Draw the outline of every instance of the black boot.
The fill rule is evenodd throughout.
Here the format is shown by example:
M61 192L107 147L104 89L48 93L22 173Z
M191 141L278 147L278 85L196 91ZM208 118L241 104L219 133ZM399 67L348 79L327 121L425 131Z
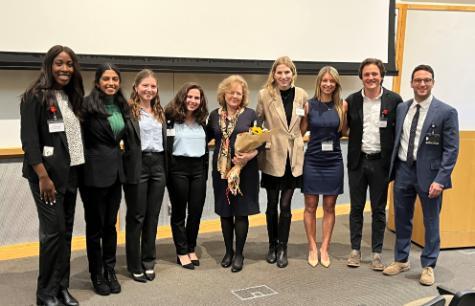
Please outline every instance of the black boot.
M287 252L287 244L285 243L279 242L277 249L277 266L280 268L284 268L288 265Z
M266 221L269 240L269 248L268 253L266 257L267 262L272 264L276 262L277 256L276 258L277 243L278 227L278 223L277 214L267 214L266 212Z
M91 279L93 287L96 293L100 295L109 295L111 292L110 288L107 282L103 276L104 275L98 274L91 274Z
M70 294L67 288L65 288L60 290L57 297L60 302L67 306L79 306L79 302Z
M121 292L121 286L118 281L114 269L106 269L104 272L104 277L109 286L110 290L110 293L114 293L116 294Z
M279 218L278 237L279 243L277 249L277 266L282 269L288 265L287 254L287 244L289 236L292 215L290 214L281 213Z
M269 247L268 252L266 257L266 261L271 264L275 263L277 259L277 254L276 256L277 248L277 242L271 242L273 243L269 243Z
M40 306L60 306L65 305L55 297L49 296L43 298L37 297L37 305Z
M231 272L235 273L241 271L243 267L243 264L244 258L242 254L236 254L233 259L232 265Z

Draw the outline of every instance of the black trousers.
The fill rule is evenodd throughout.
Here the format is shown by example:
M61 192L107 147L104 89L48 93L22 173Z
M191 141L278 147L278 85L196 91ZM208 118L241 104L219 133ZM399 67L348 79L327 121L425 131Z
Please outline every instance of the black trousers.
M371 238L372 252L377 253L381 253L382 251L386 221L386 210L388 182L388 171L384 165L384 161L380 159L369 160L362 157L359 167L354 170L348 170L351 206L350 215L350 225L351 247L355 250L360 250L361 245L363 222L363 213L365 205L368 186L369 191L372 215L372 236Z
M181 256L195 251L198 232L206 195L206 176L203 164L207 155L204 157L189 157L173 156L171 161L168 185L168 189L172 208L171 221L172 232L177 254ZM186 219L186 211L188 207L188 216Z
M104 269L113 270L116 262L117 236L116 228L117 216L120 205L121 197L121 185L118 179L113 185L104 188L85 186L81 186L81 195L84 205L86 228L86 237L87 255L89 263L89 272L93 275L102 274Z
M150 270L154 268L156 256L156 249L155 245L158 221L163 199L166 179L163 153L142 153L142 169L139 184L124 184L124 190L127 207L126 222L126 248L127 266L130 273L141 273L145 270Z
M39 273L37 285L37 297L41 299L57 295L59 291L69 287L70 267L71 246L77 191L77 167L70 168L70 178L68 186L65 192L58 191L56 195L56 203L52 205L47 204L41 200L39 187L38 183L29 183L32 194L37 208L39 223L39 240L40 244L39 257Z

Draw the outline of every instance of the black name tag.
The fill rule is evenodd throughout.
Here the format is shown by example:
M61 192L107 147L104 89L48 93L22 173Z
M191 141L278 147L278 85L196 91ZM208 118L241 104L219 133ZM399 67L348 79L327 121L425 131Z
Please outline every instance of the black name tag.
M440 145L440 134L426 134L425 139L425 143L429 145Z

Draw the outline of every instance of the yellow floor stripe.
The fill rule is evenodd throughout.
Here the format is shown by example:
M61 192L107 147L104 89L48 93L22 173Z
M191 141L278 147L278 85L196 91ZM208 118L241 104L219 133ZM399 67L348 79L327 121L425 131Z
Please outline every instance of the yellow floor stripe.
M39 242L33 242L29 243L25 243L5 246L0 246L0 260L7 260L16 259L34 256L38 256ZM200 233L204 233L219 232L221 229L219 219L215 219L211 220L205 220L200 223ZM86 246L85 236L75 236L72 240L72 251L84 250ZM262 226L266 224L265 214L260 214L250 216L250 227ZM164 239L172 237L171 229L169 225L159 226L157 239ZM340 204L335 207L336 216L349 214L350 208L350 204ZM292 221L296 221L303 220L303 209L292 210ZM125 244L125 232L121 230L118 234L118 244ZM322 218L323 214L323 209L318 206L317 213L317 218ZM365 211L370 211L370 205L365 205Z

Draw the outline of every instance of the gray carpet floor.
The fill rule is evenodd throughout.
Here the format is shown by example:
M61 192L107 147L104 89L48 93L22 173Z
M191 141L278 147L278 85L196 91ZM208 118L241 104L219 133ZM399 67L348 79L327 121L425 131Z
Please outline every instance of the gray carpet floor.
M198 253L201 258L201 266L193 271L183 269L175 263L175 253L171 239L162 239L157 241L158 262L156 267L157 277L154 281L144 284L135 282L129 278L125 265L125 250L123 245L119 246L117 269L119 281L122 285L122 293L105 297L99 296L93 292L87 269L87 259L84 251L73 252L70 291L80 301L81 305L362 305L402 305L413 300L437 294L436 286L428 287L421 286L418 281L420 270L419 257L422 249L413 244L410 258L411 270L396 276L388 277L369 269L370 251L370 216L366 213L362 250L364 262L360 268L353 269L346 267L346 260L350 250L348 216L338 216L331 247L332 265L327 269L320 265L315 268L310 267L306 262L307 254L306 236L301 221L293 222L290 242L288 248L289 266L282 270L273 265L266 263L264 259L267 248L267 237L265 227L255 227L250 229L245 249L244 269L239 273L233 273L228 269L221 268L219 264L224 252L224 246L221 233L211 233L200 235ZM34 305L38 257L0 262L0 305ZM442 284L455 289L463 289L475 287L475 249L442 250L436 270L436 284ZM394 233L387 231L383 253L383 260L387 265L392 261ZM317 234L320 240L321 221L319 218Z

